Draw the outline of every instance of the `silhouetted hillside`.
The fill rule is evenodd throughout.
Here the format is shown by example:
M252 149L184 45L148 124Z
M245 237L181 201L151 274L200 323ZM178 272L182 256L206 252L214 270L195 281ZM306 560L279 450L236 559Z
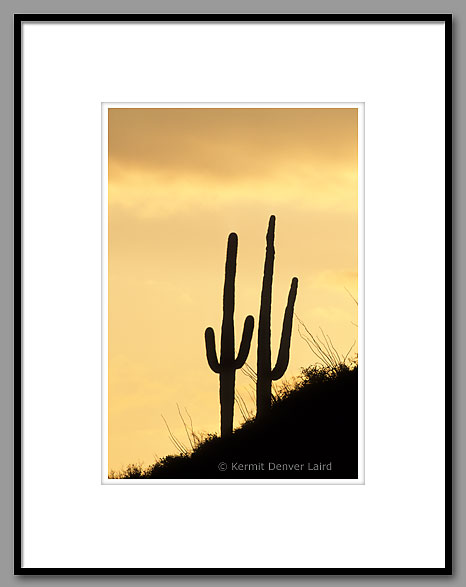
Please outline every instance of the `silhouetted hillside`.
M297 385L272 404L270 414L266 419L249 421L227 438L210 437L196 447L192 454L185 456L168 456L144 470L131 465L119 478L133 478L137 477L169 479L226 479L329 478L358 478L358 369L341 366L338 370L312 368L304 372L304 376Z

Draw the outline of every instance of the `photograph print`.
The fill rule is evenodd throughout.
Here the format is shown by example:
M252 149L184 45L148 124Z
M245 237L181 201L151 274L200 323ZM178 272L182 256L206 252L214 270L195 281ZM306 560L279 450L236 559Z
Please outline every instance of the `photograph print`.
M358 349L360 225L358 218L361 200L362 106L345 104L169 105L107 104L104 109L104 154L109 172L104 175L104 221L108 236L104 249L105 278L103 306L106 317L103 352L107 362L104 389L104 476L114 484L125 480L191 482L262 482L355 483L362 478L362 396Z

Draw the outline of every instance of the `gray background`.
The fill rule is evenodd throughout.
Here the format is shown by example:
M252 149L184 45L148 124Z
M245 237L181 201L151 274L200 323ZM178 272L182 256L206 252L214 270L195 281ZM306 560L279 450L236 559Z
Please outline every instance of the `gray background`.
M465 320L464 306L459 304L466 294L465 236L460 227L466 223L465 184L465 136L464 109L460 105L466 103L465 78L466 74L465 51L466 2L462 0L322 0L261 0L204 0L196 2L192 0L156 1L140 0L81 0L77 2L62 0L21 1L3 0L0 4L0 56L1 66L0 89L0 178L1 182L0 203L0 261L1 267L0 292L1 303L0 308L0 445L2 452L2 463L0 511L1 544L0 553L0 585L7 587L13 583L30 582L45 585L70 582L76 585L110 584L114 582L123 585L156 581L160 585L189 584L216 584L221 580L228 584L257 585L271 583L279 585L312 581L314 585L353 584L380 582L386 585L396 584L400 587L416 584L441 585L466 585L464 554L466 546L464 501L459 496L466 494L465 473L466 469L465 448L466 413L465 388L466 362L459 359L464 354ZM128 576L90 577L13 577L13 517L12 513L13 493L13 444L12 439L13 415L13 149L13 13L19 13L130 13L176 14L250 14L375 13L453 13L453 164L453 197L454 291L453 302L454 328L453 332L454 434L454 577L340 577L336 576L308 577L135 577ZM62 482L73 482L71 478Z

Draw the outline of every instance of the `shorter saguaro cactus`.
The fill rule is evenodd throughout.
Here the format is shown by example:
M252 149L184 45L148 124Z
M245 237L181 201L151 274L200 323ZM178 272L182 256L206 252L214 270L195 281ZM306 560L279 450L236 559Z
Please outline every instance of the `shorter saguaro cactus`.
M249 353L254 325L254 318L249 315L245 320L243 333L237 357L235 357L234 315L236 264L237 256L238 238L235 233L231 233L228 238L223 299L223 317L221 335L220 361L216 354L214 330L210 327L205 330L205 340L207 360L211 369L220 376L221 431L221 437L231 435L233 428L234 403L235 395L235 380L236 370L243 366Z

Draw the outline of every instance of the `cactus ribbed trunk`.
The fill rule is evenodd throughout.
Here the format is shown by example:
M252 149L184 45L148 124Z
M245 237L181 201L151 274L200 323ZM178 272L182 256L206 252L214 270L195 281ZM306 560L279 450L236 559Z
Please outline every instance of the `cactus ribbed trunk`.
M287 305L285 311L279 350L275 367L272 370L271 359L271 313L273 276L275 253L274 245L275 229L275 215L270 217L266 239L266 249L262 287L258 332L256 401L257 417L262 418L266 416L271 408L272 398L272 381L280 379L284 374L288 366L291 340L293 312L297 293L298 281L296 277L292 279Z
M237 358L235 358L234 312L235 302L235 282L238 238L235 233L231 233L228 239L223 297L223 316L221 334L221 343L220 358L218 362L215 346L215 336L212 328L206 328L205 335L206 352L209 365L214 372L219 374L219 389L221 412L221 437L232 434L233 426L236 370L243 366L249 352L254 323L253 316L248 316L245 321L242 338Z
M221 343L220 364L225 368L220 373L220 384L219 388L221 412L221 435L230 434L233 428L234 402L235 371L234 364L234 318L236 263L237 259L237 236L230 235L228 240L223 297L223 317L221 333Z
M271 404L271 387L272 383L271 372L271 316L272 288L274 264L275 252L274 245L275 223L275 216L270 217L266 239L266 251L263 276L258 331L257 364L257 391L256 395L257 409L257 416L260 417L267 412Z
M235 370L231 369L220 373L220 394L221 416L221 435L222 437L230 435L232 433L234 412L235 382Z

